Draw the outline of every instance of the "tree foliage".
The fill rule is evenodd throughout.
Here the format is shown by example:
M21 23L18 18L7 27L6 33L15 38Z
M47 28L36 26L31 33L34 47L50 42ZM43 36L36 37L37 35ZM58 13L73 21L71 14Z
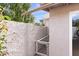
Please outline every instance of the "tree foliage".
M30 13L26 15L22 16L22 12L23 14L26 10L28 13L29 7L30 9L30 4L28 3L1 3L0 5L4 8L3 13L4 16L9 16L10 17L12 21L16 21L21 22L30 23L34 22L34 16L31 14Z
M8 29L6 25L6 23L7 22L3 21L5 17L2 15L3 9L0 5L0 56L2 56L6 55L7 51L4 49L6 48L4 44L5 44L6 41L5 38L7 34Z

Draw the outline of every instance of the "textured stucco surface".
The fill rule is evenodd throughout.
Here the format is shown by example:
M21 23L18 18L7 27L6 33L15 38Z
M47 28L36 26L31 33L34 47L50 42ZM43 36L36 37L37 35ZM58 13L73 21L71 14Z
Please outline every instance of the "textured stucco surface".
M9 57L10 56L33 56L35 53L35 41L46 35L47 35L47 28L45 27L36 26L32 24L26 23L28 24L16 22L11 21L7 21L8 30L8 34L6 38L7 40L7 44L6 45Z
M68 5L59 7L52 9L50 9L50 14L49 27L49 35L50 39L49 42L50 40L49 49L49 54L53 56L64 56L62 55L67 56L69 55L69 15L70 17L69 13L73 11L78 11L79 9L79 4L70 4L72 5Z

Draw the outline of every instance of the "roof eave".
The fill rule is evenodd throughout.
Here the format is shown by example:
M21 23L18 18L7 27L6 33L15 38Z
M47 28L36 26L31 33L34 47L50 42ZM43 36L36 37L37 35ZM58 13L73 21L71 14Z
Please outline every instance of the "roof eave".
M49 3L51 4L46 4L35 9L31 10L27 11L29 12L25 12L21 15L24 15L28 13L31 13L36 11L41 10L49 11L49 8L53 7L52 8L59 6L61 6L68 3Z
M28 14L26 13L30 13L40 10L42 10L49 11L47 9L52 6L54 6L59 4L61 3L49 3L51 4L46 4L37 8L33 9L34 10L30 10L27 12L27 11L22 14L23 15ZM47 10L45 10L45 9L46 9Z

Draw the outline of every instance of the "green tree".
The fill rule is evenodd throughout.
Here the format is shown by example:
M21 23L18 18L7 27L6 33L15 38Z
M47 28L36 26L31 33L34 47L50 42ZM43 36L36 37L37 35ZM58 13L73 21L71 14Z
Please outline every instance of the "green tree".
M34 16L33 15L29 13L26 15L26 14L22 16L22 12L23 14L26 10L28 13L29 7L30 9L30 4L28 3L1 3L0 5L4 8L3 15L5 15L6 17L6 15L10 17L12 21L16 21L21 22L30 23L34 22Z

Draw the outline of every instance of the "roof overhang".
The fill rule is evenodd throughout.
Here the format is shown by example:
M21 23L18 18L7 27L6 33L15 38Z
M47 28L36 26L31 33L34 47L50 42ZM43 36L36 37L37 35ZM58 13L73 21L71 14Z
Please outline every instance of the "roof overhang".
M35 9L31 10L27 11L29 12L25 12L21 15L24 15L28 13L30 13L40 10L50 11L48 10L52 8L58 7L69 4L70 3L49 3L44 5L43 5Z

